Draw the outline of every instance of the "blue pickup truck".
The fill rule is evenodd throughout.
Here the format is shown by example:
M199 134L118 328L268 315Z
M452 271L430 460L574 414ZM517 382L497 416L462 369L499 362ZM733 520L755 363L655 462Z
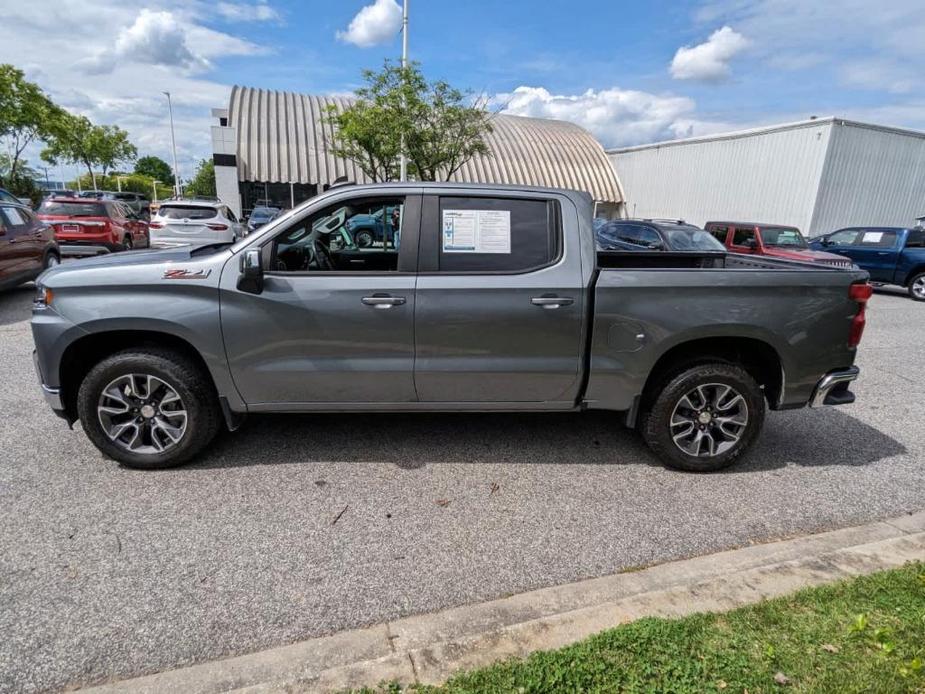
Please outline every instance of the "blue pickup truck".
M850 258L856 265L869 272L872 283L897 285L907 288L911 298L918 301L925 301L925 228L871 227L854 227L839 230L813 239L809 247L838 254Z

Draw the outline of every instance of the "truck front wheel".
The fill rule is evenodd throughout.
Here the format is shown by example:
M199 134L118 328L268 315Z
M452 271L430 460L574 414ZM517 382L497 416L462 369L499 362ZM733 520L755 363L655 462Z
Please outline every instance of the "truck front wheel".
M743 369L732 364L718 362L691 366L670 377L657 393L641 420L641 432L647 444L667 466L681 470L697 472L712 472L731 466L754 442L763 424L766 408L763 392L754 379Z
M85 432L95 446L107 456L133 468L152 469L172 467L186 462L204 448L216 435L221 423L221 413L211 381L199 366L183 355L174 351L154 348L121 351L106 358L93 367L82 381L77 398L78 414Z

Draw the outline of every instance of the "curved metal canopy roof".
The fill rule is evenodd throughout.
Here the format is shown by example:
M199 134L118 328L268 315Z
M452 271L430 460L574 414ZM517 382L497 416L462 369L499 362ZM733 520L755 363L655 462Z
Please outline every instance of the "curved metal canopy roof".
M352 102L350 98L317 96L236 86L232 89L229 111L229 126L236 128L239 180L246 181L325 184L343 176L358 183L370 181L353 162L334 156L328 148L334 137L334 129L325 116L329 106L342 110ZM588 191L596 201L619 203L624 201L622 187L601 145L584 129L570 122L503 115L493 116L493 130L485 139L491 154L471 159L452 177L453 181L548 186Z

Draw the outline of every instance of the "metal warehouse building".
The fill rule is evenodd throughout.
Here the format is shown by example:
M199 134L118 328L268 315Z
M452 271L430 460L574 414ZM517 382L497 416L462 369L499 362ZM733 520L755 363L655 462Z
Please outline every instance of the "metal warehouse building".
M619 175L626 195L626 209L628 216L679 218L701 225L710 220L751 221L795 225L811 236L852 225L904 226L914 224L917 217L925 214L925 133L866 124L834 118L824 118L724 134L609 150L608 156Z
M350 99L307 95L234 86L228 109L213 109L212 114L220 122L211 128L217 195L240 215L265 198L279 207L291 207L319 193L340 179L360 183L370 181L353 162L334 156L330 151L335 131L326 117L329 105L341 110L350 103ZM589 192L598 204L599 214L616 217L622 213L623 191L602 147L589 132L570 122L499 115L492 118L493 130L485 139L491 154L472 159L451 177L453 181L534 185L570 188Z

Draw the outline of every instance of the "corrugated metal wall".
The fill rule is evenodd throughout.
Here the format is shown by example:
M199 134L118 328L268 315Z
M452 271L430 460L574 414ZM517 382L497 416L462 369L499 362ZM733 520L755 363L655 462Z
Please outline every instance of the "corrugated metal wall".
M857 225L902 226L915 225L915 217L925 214L925 137L901 131L870 127L850 122L835 122L832 133L832 143L821 182L815 214L809 229L810 235L817 235L844 227Z
M832 120L821 120L786 127L610 151L609 156L623 186L626 198L625 208L629 216L679 218L700 225L710 220L756 221L794 225L804 230L810 225L831 131Z
M312 183L321 185L334 182L340 175L359 183L370 181L353 162L336 157L329 151L334 139L334 129L327 117L327 108L343 109L352 102L349 98L315 96L234 86L232 90L229 108L229 125L237 130L238 177L242 181ZM567 188L589 192L595 200L617 205L623 201L623 191L602 147L589 132L570 122L499 115L493 118L493 131L484 137L491 154L473 158L451 177L453 181L531 185Z

